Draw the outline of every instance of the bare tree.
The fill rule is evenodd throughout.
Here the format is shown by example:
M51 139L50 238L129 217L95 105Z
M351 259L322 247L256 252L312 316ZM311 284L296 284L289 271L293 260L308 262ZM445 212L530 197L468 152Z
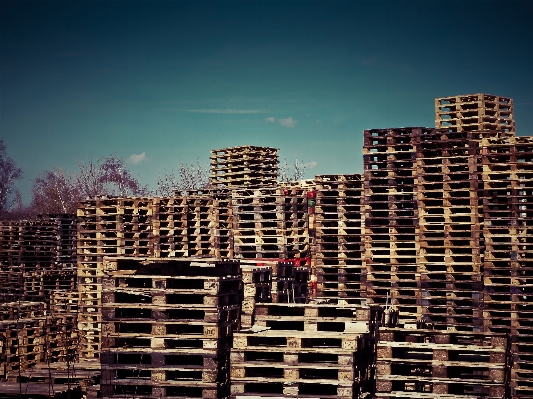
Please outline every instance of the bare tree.
M104 183L102 178L102 174L97 162L94 162L92 158L87 161L78 161L79 171L78 175L76 177L76 183L80 192L83 197L94 197L104 192Z
M134 195L147 195L147 188L142 186L138 180L132 176L131 172L127 168L123 159L112 156L101 160L100 168L102 171L102 178L107 186L107 193L123 196Z
M147 188L141 185L139 181L133 176L127 167L124 160L114 156L110 156L106 158L100 158L96 163L91 158L88 162L78 161L80 171L77 177L77 184L83 197L93 197L97 195L115 195L119 196L138 195L147 195Z
M278 181L283 182L296 181L300 180L304 177L308 164L303 162L299 162L297 158L294 164L290 167L285 157L284 162L280 163L278 169Z
M196 163L186 164L180 163L177 174L177 176L172 169L171 173L166 173L163 177L160 176L157 183L157 188L155 191L155 195L166 196L172 196L175 190L196 190L207 189L211 187L209 179L209 171L208 167L203 167L199 159Z
M55 167L53 171L46 171L41 175L35 179L32 189L32 202L31 206L32 210L35 214L64 213L75 213L77 203L81 198L81 193L77 184L76 178L63 170Z
M147 195L147 190L131 173L122 159L112 156L101 158L96 162L91 159L78 162L79 172L75 173L69 173L56 167L52 172L46 171L34 181L32 192L32 211L37 214L58 213L74 213L78 202L88 197L92 198L98 195L120 196Z
M16 198L16 191L14 187L14 182L22 177L22 170L16 166L15 162L7 154L6 147L3 140L0 138L0 218L4 218L6 214L14 203Z
M14 195L15 199L14 198L14 203L10 210L5 214L4 219L9 220L27 220L32 219L34 215L33 215L31 207L23 204L22 196L19 190L16 190Z

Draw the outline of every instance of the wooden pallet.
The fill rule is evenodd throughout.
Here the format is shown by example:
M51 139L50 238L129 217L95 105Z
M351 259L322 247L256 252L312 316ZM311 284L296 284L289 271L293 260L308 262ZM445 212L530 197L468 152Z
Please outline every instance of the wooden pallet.
M469 398L476 392L492 398L501 397L508 394L509 375L511 362L508 336L491 334L463 332L459 333L426 330L386 329L380 329L377 347L377 397L399 397L413 391L413 395L436 394L454 394L459 398Z

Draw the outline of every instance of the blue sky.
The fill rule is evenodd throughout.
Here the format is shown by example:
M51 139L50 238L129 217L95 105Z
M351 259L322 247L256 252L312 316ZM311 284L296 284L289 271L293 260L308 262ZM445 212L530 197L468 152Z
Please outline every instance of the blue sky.
M10 155L24 171L24 179L17 184L28 202L33 179L40 173L56 166L74 171L77 161L113 154L129 160L132 172L145 184L155 185L158 175L198 158L207 165L211 149L247 144L279 147L281 156L311 163L306 175L362 172L363 129L408 126L434 126L434 97L483 92L514 98L518 135L533 135L533 51L533 1L448 0L392 1L91 1L0 1L0 137L4 139Z

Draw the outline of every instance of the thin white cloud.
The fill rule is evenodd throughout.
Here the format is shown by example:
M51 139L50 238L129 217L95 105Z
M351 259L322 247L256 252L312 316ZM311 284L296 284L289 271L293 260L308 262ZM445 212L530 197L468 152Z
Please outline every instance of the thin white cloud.
M373 57L370 57L362 59L359 60L359 64L365 65L368 66L372 66L376 64L376 59Z
M293 117L289 117L287 118L283 118L278 121L282 126L292 128L297 124L297 121L292 118Z
M130 155L129 159L131 163L136 164L137 164L147 159L146 156L146 152L142 152L141 154L134 154Z
M310 161L312 162L305 163L303 164L304 166L305 167L310 169L314 168L319 164L315 161Z
M273 116L265 118L265 122L270 123L275 123L275 118Z
M262 111L258 110L236 109L177 109L178 111L192 113L202 113L225 114L253 114L262 113Z

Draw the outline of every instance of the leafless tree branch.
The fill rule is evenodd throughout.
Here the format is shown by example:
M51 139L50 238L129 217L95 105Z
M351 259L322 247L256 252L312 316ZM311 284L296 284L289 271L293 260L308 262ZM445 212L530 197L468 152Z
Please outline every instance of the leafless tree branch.
M15 162L7 154L6 147L3 140L0 138L0 218L4 218L9 210L15 202L16 198L16 193L14 187L14 182L22 177L22 170L16 166Z
M58 167L51 172L46 171L34 181L32 192L32 210L37 214L56 213L75 213L77 203L86 197L93 198L98 195L123 196L147 195L147 190L131 173L123 160L114 156L110 156L106 158L100 158L96 163L93 159L78 162L79 172L70 174Z
M177 174L177 176L173 170L169 172L165 172L164 176L158 178L157 187L155 191L155 195L164 196L172 196L174 191L196 190L207 189L211 187L209 179L209 169L201 164L200 160L196 160L198 162L189 164L180 163Z
M307 169L308 165L303 162L299 162L296 158L294 165L289 165L286 158L284 158L284 161L279 164L278 173L278 181L283 182L296 181L300 180L304 177L306 169Z
M76 209L76 204L81 198L81 194L75 178L71 175L67 174L64 170L56 168L52 171L46 171L35 180L32 189L32 203L31 207L33 212L37 214L62 213L74 213Z

